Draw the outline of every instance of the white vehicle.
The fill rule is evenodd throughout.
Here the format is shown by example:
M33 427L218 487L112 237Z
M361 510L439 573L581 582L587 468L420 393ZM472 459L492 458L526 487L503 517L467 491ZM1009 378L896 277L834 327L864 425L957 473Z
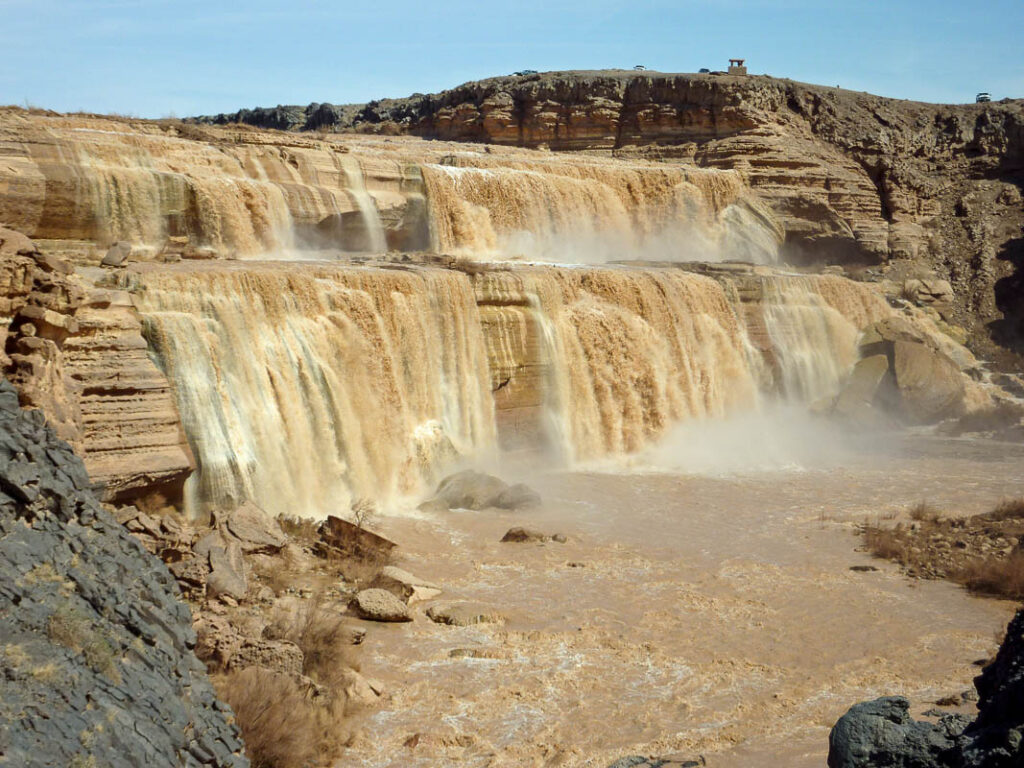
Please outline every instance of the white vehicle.
M976 95L976 103L983 103L991 101L991 97L989 93L985 92L981 92Z

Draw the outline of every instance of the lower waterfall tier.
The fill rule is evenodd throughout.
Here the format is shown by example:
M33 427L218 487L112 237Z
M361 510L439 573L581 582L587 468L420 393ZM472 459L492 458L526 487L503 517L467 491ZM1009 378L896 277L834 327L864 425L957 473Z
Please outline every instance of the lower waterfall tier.
M317 515L346 510L357 497L388 499L421 493L447 468L496 449L547 450L569 463L640 452L682 420L718 418L754 408L777 395L800 403L836 394L842 374L855 362L858 330L890 310L871 288L838 278L769 276L723 270L717 279L675 267L524 267L466 272L422 266L394 268L271 263L181 268L143 268L126 275L156 360L173 385L184 429L199 467L187 487L192 509L223 507L250 497L270 511Z

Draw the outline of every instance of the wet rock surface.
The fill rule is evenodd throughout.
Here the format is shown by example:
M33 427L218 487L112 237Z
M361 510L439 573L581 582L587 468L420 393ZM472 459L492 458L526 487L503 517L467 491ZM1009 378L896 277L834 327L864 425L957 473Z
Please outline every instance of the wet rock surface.
M171 573L102 508L89 489L89 480L81 461L45 424L39 412L21 412L14 389L6 382L0 383L0 691L0 761L19 766L93 765L114 766L248 766L228 708L216 700L204 667L193 652L196 640L190 616Z

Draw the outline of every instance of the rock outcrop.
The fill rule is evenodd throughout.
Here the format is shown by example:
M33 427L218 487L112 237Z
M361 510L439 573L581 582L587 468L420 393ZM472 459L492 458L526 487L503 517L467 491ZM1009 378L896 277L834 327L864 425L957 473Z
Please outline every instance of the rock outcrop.
M973 722L961 715L945 715L937 723L914 721L909 715L909 702L901 697L887 697L854 705L835 725L830 735L828 768L1007 768L1024 764L1024 660L1024 608L1011 621L996 659L974 680L979 696L977 717Z
M92 480L102 486L101 495L108 500L129 500L140 495L158 493L176 498L194 463L183 433L168 381L149 358L140 320L127 292L102 288L80 277L68 263L43 252L25 235L0 227L0 338L5 344L0 360L5 377L17 388L22 406L41 409L59 436L70 443L83 458Z
M91 765L118 766L248 766L229 709L217 701L202 664L192 651L196 641L189 612L170 573L102 508L92 493L84 465L44 422L41 411L20 411L16 392L8 382L0 382L0 675L0 761L18 766Z

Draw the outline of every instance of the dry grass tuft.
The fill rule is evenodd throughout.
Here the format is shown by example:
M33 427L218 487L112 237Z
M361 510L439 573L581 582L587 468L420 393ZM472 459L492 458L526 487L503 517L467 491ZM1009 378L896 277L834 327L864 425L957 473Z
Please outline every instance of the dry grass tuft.
M1024 552L1018 549L1005 558L992 558L970 561L956 576L956 580L972 590L980 593L1019 600L1024 598Z
M943 517L943 512L925 501L920 501L909 509L909 515L912 520L919 522L939 522Z
M994 521L998 521L1024 519L1024 498L1018 498L1014 499L1003 499L987 516L987 518Z
M342 733L342 705L337 701L312 698L306 686L286 675L257 667L250 668L214 677L213 681L220 698L231 706L246 745L246 752L254 768L304 768L330 764L339 756L344 744Z
M322 595L316 594L306 603L303 613L297 618L290 615L278 616L272 627L274 637L291 641L303 651L303 673L321 685L332 687L338 682L346 669L360 670L351 643L351 632L340 615L325 604Z
M877 557L894 561L907 566L908 548L898 532L890 528L874 527L867 527L864 532L865 543L871 554Z

